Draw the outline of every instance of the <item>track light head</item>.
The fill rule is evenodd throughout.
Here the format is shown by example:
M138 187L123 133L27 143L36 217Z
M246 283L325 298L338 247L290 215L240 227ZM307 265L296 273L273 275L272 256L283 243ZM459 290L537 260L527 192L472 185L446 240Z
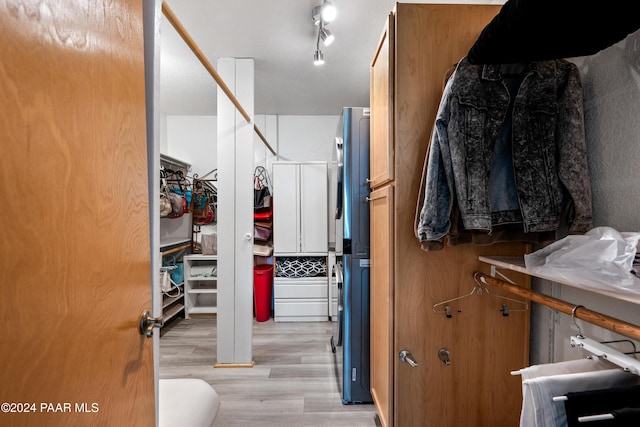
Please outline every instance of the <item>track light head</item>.
M323 27L321 27L320 32L320 36L325 46L329 46L334 40L335 38L331 32L327 29Z
M337 13L337 9L336 8L331 1L327 0L323 0L322 10L321 8L322 13L321 13L323 21L326 23L332 22L336 17Z
M323 65L324 63L324 59L323 54L320 50L316 50L315 54L314 55L314 65Z
M312 10L312 20L315 25L319 25L321 20L325 24L332 22L335 18L337 14L337 10L333 3L327 0L324 0L322 5L315 6Z

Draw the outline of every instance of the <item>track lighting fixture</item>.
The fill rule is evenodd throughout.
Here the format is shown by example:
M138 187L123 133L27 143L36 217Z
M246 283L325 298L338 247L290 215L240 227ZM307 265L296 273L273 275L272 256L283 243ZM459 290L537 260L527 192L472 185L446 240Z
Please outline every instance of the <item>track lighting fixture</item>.
M331 32L327 29L323 27L319 30L320 36L325 46L329 46L334 40L335 38Z
M320 50L320 40L322 40L324 45L328 46L333 42L335 38L331 32L325 27L328 23L334 20L337 14L337 10L331 1L327 0L323 0L322 5L315 6L312 10L312 20L317 27L318 25L318 33L316 46L316 50L314 56L314 65L321 65L324 63L323 54Z

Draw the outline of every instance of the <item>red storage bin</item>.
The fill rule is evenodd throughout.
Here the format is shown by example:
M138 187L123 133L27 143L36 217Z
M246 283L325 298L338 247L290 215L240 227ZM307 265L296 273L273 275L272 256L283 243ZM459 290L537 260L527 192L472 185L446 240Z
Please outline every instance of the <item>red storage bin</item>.
M271 313L272 289L273 285L273 265L269 264L254 265L254 300L256 319L259 322L267 321L270 317Z

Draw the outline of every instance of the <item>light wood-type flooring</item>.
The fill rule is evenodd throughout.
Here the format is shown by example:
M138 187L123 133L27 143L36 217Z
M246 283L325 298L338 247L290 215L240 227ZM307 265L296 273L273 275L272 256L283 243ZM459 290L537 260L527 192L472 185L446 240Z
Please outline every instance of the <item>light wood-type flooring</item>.
M343 405L338 388L332 353L330 347L333 324L329 322L276 323L271 319L265 322L254 322L253 333L253 358L256 365L252 368L213 368L216 361L216 318L200 318L187 320L177 320L167 327L160 339L160 378L200 378L211 384L221 398L221 404L214 427L288 427L325 426L376 427L374 406L370 404L358 405Z

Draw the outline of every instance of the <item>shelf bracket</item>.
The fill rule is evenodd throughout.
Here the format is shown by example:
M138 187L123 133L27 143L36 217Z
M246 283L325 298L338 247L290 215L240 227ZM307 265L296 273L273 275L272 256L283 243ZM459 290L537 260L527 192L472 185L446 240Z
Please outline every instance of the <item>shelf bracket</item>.
M490 267L490 276L496 278L496 276L498 276L509 283L516 285L516 282L510 279L504 274L500 271L498 266L492 264Z

